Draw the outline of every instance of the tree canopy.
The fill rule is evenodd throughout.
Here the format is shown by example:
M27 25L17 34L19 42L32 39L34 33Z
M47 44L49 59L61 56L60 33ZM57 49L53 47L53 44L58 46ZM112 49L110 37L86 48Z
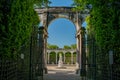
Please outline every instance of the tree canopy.
M17 1L13 0L0 0L0 27L1 25L0 30L0 38L1 36L0 43L0 56L10 57L14 54L18 54L17 53L21 47L22 46L29 42L32 30L33 30L33 27L37 27L38 23L39 23L39 19L37 14L34 10L33 5L38 1L39 1L40 4L45 3L47 4L48 0L16 0Z
M71 44L70 46L66 45L64 45L64 49L76 49L76 44Z
M64 45L64 49L71 49L71 47L67 45Z
M88 63L91 64L96 64L96 65L92 70L91 68L91 73L92 71L94 72L97 68L101 69L102 74L98 74L98 76L104 74L104 69L109 69L109 51L112 50L113 52L113 59L114 57L113 63L115 67L114 71L112 72L120 72L120 68L115 65L119 65L120 59L120 37L118 37L120 33L120 1L118 0L74 0L76 6L75 10L80 11L86 9L88 9L90 11L90 15L86 17L87 27L87 48L88 54L87 52Z
M86 19L87 23L88 27L87 25L87 30L89 31L91 36L95 37L95 38L96 43L99 47L100 48L104 50L104 53L108 53L108 51L112 49L116 54L120 52L120 46L119 48L120 43L119 42L120 40L118 36L120 33L120 4L119 0L95 0L93 1L89 0L74 0L76 7L77 10L81 10L88 9L90 10L90 17L89 15ZM92 7L89 6L91 5Z
M56 45L52 45L48 43L47 45L47 49L57 49L60 48Z
M70 46L68 45L64 45L63 49L76 49L76 44L71 44ZM47 47L47 49L59 49L59 46L50 44L48 42Z

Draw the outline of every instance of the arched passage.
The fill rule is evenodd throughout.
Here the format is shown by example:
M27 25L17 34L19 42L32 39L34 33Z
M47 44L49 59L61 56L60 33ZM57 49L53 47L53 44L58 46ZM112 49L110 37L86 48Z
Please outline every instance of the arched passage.
M50 52L49 55L49 63L51 64L55 64L56 62L55 63L56 57L56 52Z
M62 52L58 52L57 55L57 65L59 60L59 56L61 53L62 57L64 56L64 53ZM64 58L62 58L62 62L64 59Z
M58 48L63 48L65 44L66 45L71 46L72 44L76 44L76 36L75 38L76 34L76 28L74 23L73 25L73 22L66 18L59 18L52 20L48 26L47 30L48 32L48 36L47 41L48 45L50 42L50 44L54 44L58 46L60 47ZM59 53L62 53L63 61L64 64L73 64L73 55L72 54L74 53L70 53L70 55L68 58L67 54L66 54L62 52L58 52L57 54L56 52L57 56L56 59L57 57L56 64L58 64L59 57Z
M85 56L85 52L84 54L85 50L84 45L85 37L84 39L85 30L82 26L83 20L84 22L84 18L81 14L81 11L78 11L78 12L71 10L74 8L72 7L50 7L48 8L37 8L35 9L36 11L39 15L39 16L41 23L42 26L40 26L39 31L40 36L39 37L39 44L42 44L42 46L40 46L41 51L40 53L44 56L41 56L41 57L43 61L42 66L43 64L45 71L46 69L46 55L47 47L46 49L47 41L48 34L47 30L49 25L51 21L57 18L66 18L70 20L75 24L76 30L76 38L77 50L76 48L77 52L76 50L77 54L77 59L78 67L77 71L78 69L77 73L78 72L81 70L81 71L85 71L85 65L83 64L86 64L85 61L86 63L85 59L86 61L85 57L82 56Z
M70 63L71 65L71 53L70 52L66 52L65 55L66 58L65 63L69 65Z

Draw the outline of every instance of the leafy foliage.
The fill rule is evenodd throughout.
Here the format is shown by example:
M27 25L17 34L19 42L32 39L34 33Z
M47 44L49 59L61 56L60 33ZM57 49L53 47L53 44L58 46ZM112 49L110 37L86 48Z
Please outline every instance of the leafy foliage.
M76 49L76 44L71 44L71 46L65 45L64 44L64 49ZM53 45L48 43L47 46L48 49L58 49L60 48L56 45Z
M54 63L55 65L56 61L56 53L54 52L49 53L50 55L50 64Z
M56 45L47 44L47 48L50 49L57 49L60 48Z
M35 0L34 8L35 7L36 8L45 7L49 7L49 4L51 4L51 1L47 0Z
M1 25L0 30L1 34L0 35L1 39L0 40L0 56L7 57L13 57L13 55L17 55L17 53L21 47L21 46L26 45L27 41L28 43L29 41L33 26L38 24L39 20L37 15L33 8L33 0L21 0L23 1L19 0L16 1L12 0L1 0L0 3L0 27Z
M76 49L76 44L71 44L70 46L66 45L64 45L64 49Z
M67 45L64 45L64 49L71 49L71 47Z
M71 49L76 49L76 44L71 44Z
M120 50L120 37L118 37L120 33L120 1L118 0L83 0L74 0L75 3L77 7L76 8L77 10L81 10L86 9L86 8L90 10L90 16L87 17L86 20L88 27L87 25L88 41L88 54L89 52L88 58L92 59L89 62L92 64L96 61L94 59L93 63L92 61L94 58L93 54L94 56L96 54L97 59L96 57L97 64L101 64L100 65L96 65L102 70L105 68L100 66L101 65L105 65L106 63L108 67L109 58L108 54L109 50L113 50L114 54L114 64L118 65L120 61L120 54L119 56ZM94 55L93 53L95 52L96 49L96 53ZM92 5L92 7L89 7L89 5Z
M95 38L97 45L104 50L104 54L108 53L108 51L112 49L113 50L114 50L117 55L120 51L118 44L119 45L120 45L119 40L118 34L120 33L120 16L119 18L120 14L120 9L119 11L120 6L120 2L117 0L107 0L103 1L99 0L95 1L97 0L92 1L90 0L83 0L85 1L79 0L74 0L74 1L77 6L77 7L79 10L82 9L89 8L87 7L90 3L92 5L92 9L89 17L86 19L88 24L88 28L89 30Z

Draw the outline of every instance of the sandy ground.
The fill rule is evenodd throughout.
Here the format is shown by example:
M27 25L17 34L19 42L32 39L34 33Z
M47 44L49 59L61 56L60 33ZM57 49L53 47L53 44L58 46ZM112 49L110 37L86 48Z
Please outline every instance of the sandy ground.
M77 75L75 69L76 71L76 66L74 65L67 65L60 68L56 65L47 65L48 70L48 74L44 74L44 80L80 80L80 77L78 73Z

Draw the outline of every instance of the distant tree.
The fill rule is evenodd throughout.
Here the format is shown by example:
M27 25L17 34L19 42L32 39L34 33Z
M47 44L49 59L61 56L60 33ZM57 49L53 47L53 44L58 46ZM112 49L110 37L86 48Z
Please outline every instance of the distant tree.
M71 49L76 49L76 44L71 44Z
M34 7L36 8L45 7L49 7L49 4L51 4L51 1L47 0L35 0L35 4Z
M55 52L51 52L50 55L50 63L55 63L56 61L56 53Z
M47 46L48 49L57 49L60 48L56 45L52 45L48 43Z
M67 45L64 45L64 49L71 49L71 47Z

